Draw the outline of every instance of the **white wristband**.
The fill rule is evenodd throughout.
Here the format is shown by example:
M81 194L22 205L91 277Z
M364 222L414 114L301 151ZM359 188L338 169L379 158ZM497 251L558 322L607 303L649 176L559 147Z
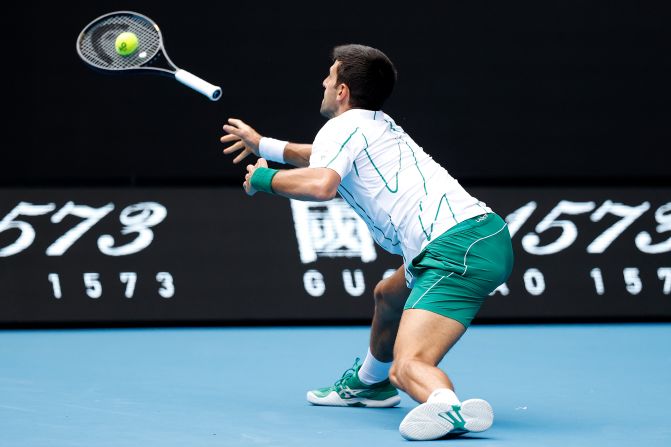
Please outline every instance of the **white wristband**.
M281 163L285 163L284 158L284 149L289 142L267 137L261 137L259 144L259 153L261 157L267 160Z

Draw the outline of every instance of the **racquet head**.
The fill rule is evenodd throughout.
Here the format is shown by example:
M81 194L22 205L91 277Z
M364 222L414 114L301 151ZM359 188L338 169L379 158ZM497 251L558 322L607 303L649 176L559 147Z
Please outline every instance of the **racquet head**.
M163 44L162 34L157 24L149 18L141 14L130 11L117 11L100 16L87 25L78 36L76 46L77 52L81 59L94 69L110 73L150 72L172 76L179 81L215 101L221 97L221 89L176 66L169 58ZM138 37L138 48L130 55L121 55L116 50L116 39L122 32L132 32Z
M162 36L158 25L146 16L130 11L118 11L101 16L90 23L83 29L77 40L77 51L80 57L88 64L97 69L105 71L113 71L132 70L142 68L173 72L177 69L167 56L163 47ZM131 32L137 35L139 43L138 49L132 55L122 56L115 50L115 42L118 35L123 32ZM157 62L161 62L158 66L154 66Z

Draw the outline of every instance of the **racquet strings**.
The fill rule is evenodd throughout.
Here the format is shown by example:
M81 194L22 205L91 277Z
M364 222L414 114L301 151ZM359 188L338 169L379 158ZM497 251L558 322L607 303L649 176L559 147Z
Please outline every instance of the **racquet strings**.
M145 18L130 14L116 14L105 17L84 30L78 44L82 58L88 63L98 68L106 70L120 70L138 68L154 57L158 52L161 46L161 37L155 24ZM137 51L128 56L122 56L117 53L115 43L117 36L123 32L131 32L137 35L139 43Z

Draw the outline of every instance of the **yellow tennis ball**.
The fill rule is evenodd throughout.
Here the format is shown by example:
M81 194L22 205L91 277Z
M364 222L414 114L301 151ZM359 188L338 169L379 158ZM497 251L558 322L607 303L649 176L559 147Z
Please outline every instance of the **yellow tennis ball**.
M117 36L115 43L115 47L118 54L122 56L129 56L136 52L138 48L139 42L138 38L135 33L129 32L123 32Z

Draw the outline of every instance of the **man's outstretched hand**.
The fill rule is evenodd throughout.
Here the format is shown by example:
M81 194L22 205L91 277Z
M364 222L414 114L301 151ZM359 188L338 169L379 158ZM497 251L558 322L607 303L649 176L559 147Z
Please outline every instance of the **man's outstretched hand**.
M231 154L242 149L242 151L233 159L233 163L237 164L251 154L259 156L259 143L262 136L252 128L240 119L230 118L223 128L227 135L222 136L219 140L223 143L234 143L222 150L224 154Z

